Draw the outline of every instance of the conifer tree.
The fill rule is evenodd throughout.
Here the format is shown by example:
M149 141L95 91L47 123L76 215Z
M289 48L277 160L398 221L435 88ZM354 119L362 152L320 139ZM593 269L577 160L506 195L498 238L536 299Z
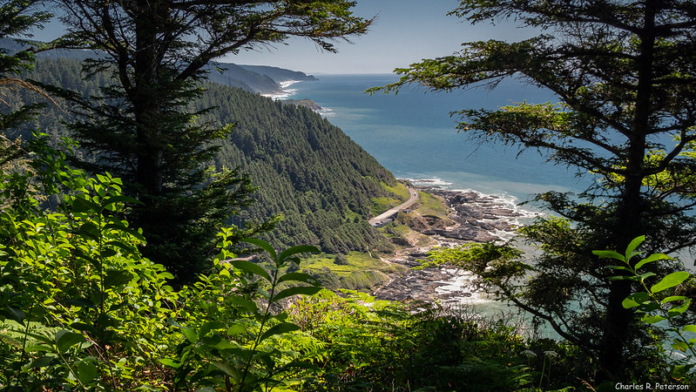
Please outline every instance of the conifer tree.
M2 137L2 147L0 151L0 166L16 158L20 151L19 142L7 140L6 131L17 127L24 122L36 115L37 110L41 108L41 104L25 105L18 108L12 108L6 97L15 93L17 89L26 89L40 92L37 87L17 77L21 72L33 68L34 56L33 52L28 49L24 50L14 51L9 48L0 48L0 105L4 106L0 112L0 137ZM40 25L51 17L48 13L37 10L38 1L18 0L3 0L0 4L0 41L6 42L10 39L29 36L29 30L42 26Z
M696 81L694 29L696 25L696 3L682 0L644 0L628 2L611 0L466 0L452 13L473 23L507 20L539 30L539 36L517 42L489 41L465 43L462 51L449 56L428 60L397 71L403 78L385 90L395 90L408 83L419 83L437 91L496 84L506 77L553 91L561 103L520 103L494 110L462 109L460 129L480 142L493 140L527 149L537 149L548 154L549 161L578 169L579 174L595 176L596 182L578 197L550 192L537 197L558 217L545 218L524 229L526 236L542 246L543 254L535 261L529 282L512 279L526 269L515 256L496 261L498 275L485 272L507 299L549 323L562 336L598 358L605 379L619 379L629 366L639 336L632 312L622 307L622 301L633 291L630 280L608 281L617 272L607 268L607 260L594 257L591 250L612 249L622 252L635 236L648 235L645 252L672 252L696 244L696 226L691 209L695 204L693 188L696 164L691 153L696 137Z
M145 204L135 209L129 221L143 229L149 243L142 251L145 255L168 266L179 278L196 276L197 267L211 247L212 236L223 219L251 201L249 179L232 170L215 179L204 167L219 147L216 141L230 133L230 127L219 129L195 120L208 109L197 112L190 109L189 103L199 98L201 90L197 83L206 78L204 68L212 60L241 51L281 43L291 36L307 37L326 51L335 51L332 40L366 32L369 21L353 16L350 11L355 2L330 0L314 1L216 1L162 0L144 1L63 0L64 20L70 32L60 44L64 47L95 49L100 55L86 63L87 74L111 72L116 82L102 89L102 96L85 98L76 93L68 96L84 117L72 127L82 144L96 154L95 170L107 170L124 178L128 185L128 191Z

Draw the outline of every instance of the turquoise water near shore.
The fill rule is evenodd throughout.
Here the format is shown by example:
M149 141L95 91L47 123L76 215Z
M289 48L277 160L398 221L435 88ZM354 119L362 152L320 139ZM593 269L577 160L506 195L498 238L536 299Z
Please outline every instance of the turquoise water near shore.
M382 86L399 80L396 75L317 75L318 81L295 83L287 86L284 98L311 99L323 108L321 114L340 128L399 178L429 180L423 184L439 185L452 190L472 190L486 194L499 196L512 204L530 200L534 194L551 190L580 193L593 181L589 176L577 177L575 171L547 163L543 155L535 151L519 152L516 147L497 144L480 144L470 141L465 133L458 133L456 129L457 118L449 116L451 112L463 109L494 109L517 102L541 103L557 101L551 93L515 80L502 81L495 90L477 89L447 93L432 93L420 88L405 88L396 95L375 94L371 96L363 92L370 87ZM479 314L490 316L513 311L512 307L476 296L469 301L464 297L462 303L469 302ZM551 329L542 327L541 334L553 338L559 338ZM465 285L469 278L463 275L456 284ZM523 209L538 212L534 205L525 205ZM685 261L694 257L684 257Z
M406 88L397 94L364 94L367 88L386 85L397 80L396 75L317 75L318 81L296 83L287 88L287 96L296 99L311 99L324 108L321 112L328 120L340 128L399 178L430 179L449 189L471 189L482 193L503 196L518 202L530 199L533 194L551 190L580 192L590 179L578 179L573 171L547 163L538 151L526 151L519 155L516 146L473 142L465 133L458 133L456 129L457 118L449 116L451 112L467 108L482 108L491 109L523 101L538 103L554 101L552 94L517 81L504 81L494 90L478 89L448 93L432 93L420 88Z
M512 205L530 199L536 194L550 190L580 192L590 179L578 179L573 171L546 163L544 157L536 151L529 151L519 154L517 147L486 143L482 144L473 142L463 133L458 133L456 129L457 118L450 116L451 112L467 108L481 108L492 109L518 102L540 103L554 101L553 95L537 88L514 81L503 82L494 90L476 89L463 92L433 93L417 88L407 88L396 94L364 94L366 89L391 83L399 79L394 75L317 75L318 81L294 83L286 86L286 93L280 98L311 99L324 109L320 113L337 126L372 155L398 178L421 180L423 185L436 185L455 190L473 190L484 194L495 195ZM511 313L516 309L479 295L461 298L462 306L471 306L478 315L499 317L502 312ZM467 286L468 277L464 275L450 283L456 286ZM532 216L538 209L527 204L521 212L529 211ZM542 328L542 335L556 337L548 328Z

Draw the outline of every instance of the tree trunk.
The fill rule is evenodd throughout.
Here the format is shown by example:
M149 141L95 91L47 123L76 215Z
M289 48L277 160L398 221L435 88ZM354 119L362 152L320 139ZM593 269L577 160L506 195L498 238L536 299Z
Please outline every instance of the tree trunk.
M164 178L162 128L158 121L161 108L160 97L155 93L161 90L159 84L159 70L157 32L157 6L155 2L142 5L135 1L132 6L139 16L135 18L136 46L134 67L132 100L138 146L136 151L137 161L135 182L138 184L141 201L147 205L139 213L137 224L146 227L153 223L147 215L157 215L156 199L163 195Z
M646 151L646 139L650 129L650 110L652 95L655 37L655 21L656 11L654 0L646 1L644 25L639 34L641 40L638 61L638 77L633 128L629 138L629 148L624 187L621 197L621 202L614 231L616 250L622 253L633 239L641 235L648 235L643 221L646 205L642 199L642 189L644 176L644 162ZM626 365L625 350L627 342L632 338L630 328L634 318L634 311L623 308L622 301L634 291L632 281L611 281L608 301L605 331L601 344L599 361L607 379L615 380L622 375Z

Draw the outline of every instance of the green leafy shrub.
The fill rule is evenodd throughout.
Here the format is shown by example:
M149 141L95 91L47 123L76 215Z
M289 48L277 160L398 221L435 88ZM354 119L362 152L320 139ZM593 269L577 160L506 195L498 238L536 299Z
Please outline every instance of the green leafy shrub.
M634 239L627 248L625 254L608 250L596 251L592 252L601 258L610 258L622 262L622 264L607 267L624 274L612 276L609 280L630 280L638 283L641 290L630 295L621 303L625 309L634 309L637 315L643 323L654 326L659 323L667 326L667 331L672 337L671 348L677 351L690 353L691 358L686 356L671 365L670 377L696 386L696 380L694 374L688 374L696 365L696 339L692 337L696 332L696 325L684 322L684 316L690 307L693 299L674 291L677 287L694 278L688 271L677 271L664 276L654 284L647 284L657 275L654 271L638 272L649 268L650 264L658 261L672 259L667 255L660 253L651 254L639 261L633 262L634 258L642 253L636 250L645 240L645 236L641 236Z
M515 330L500 323L485 326L459 314L448 312L439 306L422 304L411 307L401 304L375 300L366 294L343 289L344 298L325 289L316 296L300 299L291 309L289 318L320 343L312 361L322 372L306 376L302 391L361 391L370 390L409 391L421 390L446 391L511 391L533 386L539 375L526 365L526 359L518 353L530 347ZM544 386L559 384L556 379L551 383L544 379Z
M339 265L347 265L349 264L348 260L345 255L341 254L337 254L334 260L334 264Z
M33 144L34 158L31 162L32 169L23 174L15 173L3 174L3 195L9 206L0 215L2 229L1 237L2 305L7 310L3 315L4 337L10 344L2 351L3 360L9 367L1 384L7 386L21 386L29 391L37 385L51 385L83 390L92 389L121 389L132 385L130 378L152 365L152 358L157 358L160 345L153 343L166 337L157 332L165 329L163 323L172 314L163 300L176 301L176 295L165 282L170 276L163 267L141 257L136 247L144 243L142 235L122 219L125 203L137 201L121 195L121 182L107 174L89 178L82 171L69 168L65 163L66 155L46 147L44 138L37 138ZM53 210L41 209L33 196L40 192L46 195L61 195L62 203ZM16 192L17 186L33 183L26 193Z
M176 291L166 282L173 277L161 266L141 257L138 247L145 246L145 238L123 219L127 204L138 201L121 195L121 181L107 174L91 177L66 165L66 154L47 147L45 139L38 134L32 145L31 171L3 173L0 182L3 209L0 213L0 340L0 391L58 390L107 391L142 390L203 390L211 388L233 391L268 389L288 382L288 375L307 367L293 347L275 345L279 338L299 330L276 305L295 294L314 294L320 289L312 276L296 272L281 273L288 262L299 264L298 254L318 251L308 246L293 247L279 254L265 242L253 239L245 240L268 253L273 262L268 270L247 260L235 259L230 251L233 229L223 230L219 235L220 254L215 261L216 270L208 276L201 276L193 286ZM40 194L49 195L62 201L52 209L41 208L35 197Z

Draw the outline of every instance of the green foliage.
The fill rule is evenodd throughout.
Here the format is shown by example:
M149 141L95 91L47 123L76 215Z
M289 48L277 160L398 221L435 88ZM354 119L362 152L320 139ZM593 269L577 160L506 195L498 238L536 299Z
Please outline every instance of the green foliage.
M503 322L487 322L471 314L418 304L412 307L376 300L365 294L345 291L346 299L320 288L316 278L288 267L302 265L299 256L318 250L310 246L297 246L278 252L266 242L248 238L248 244L263 251L269 261L266 266L235 257L232 251L236 241L234 229L223 229L218 235L219 253L213 264L216 270L178 291L167 284L172 274L145 258L137 250L145 239L124 220L126 208L137 201L121 194L121 181L107 174L91 178L65 164L66 155L46 147L47 137L37 135L32 144L31 171L3 175L0 187L5 206L0 214L0 365L0 391L60 390L103 391L141 390L202 391L295 390L299 391L430 390L512 391L537 388L556 389L575 384L592 371L590 359L576 347L545 340L526 340ZM60 193L60 203L52 210L41 210L35 196ZM669 279L651 287L657 294L669 291ZM493 254L496 249L482 245L473 252L478 255ZM292 302L291 298L297 295L317 295ZM536 358L525 357L525 350L535 353Z
M290 318L305 331L322 343L313 362L323 370L319 375L307 377L301 390L322 391L344 390L349 391L381 390L400 391L428 390L447 391L510 391L537 386L541 377L542 362L530 361L521 353L525 350L558 352L550 374L547 362L543 386L548 389L577 384L577 371L572 370L582 358L582 354L575 348L550 341L527 342L502 322L487 322L466 311L447 310L435 305L414 304L422 309L416 312L404 305L378 301L368 295L344 290L345 299L325 290L316 296L298 301L290 311Z
M224 142L216 160L217 167L238 167L249 174L259 188L255 195L257 202L248 209L249 220L258 221L275 214L282 214L284 218L273 232L264 238L277 245L313 244L330 253L347 253L354 250L367 251L383 246L385 242L379 233L367 223L372 198L390 195L381 183L397 186L393 175L339 129L309 109L287 105L237 89L214 84L205 84L206 92L200 103L202 107L216 105L216 111L204 119L221 125L235 122L235 129Z
M407 201L410 197L410 193L408 187L403 183L392 181L387 182L381 177L379 186L385 190L379 197L372 197L371 216L377 216L400 204Z
M217 142L228 134L230 128L217 128L195 122L196 118L207 110L185 111L188 102L200 96L201 91L193 80L170 80L168 75L159 75L159 85L149 85L133 82L138 88L127 94L128 86L118 86L115 81L125 82L108 73L111 78L99 79L104 85L97 86L98 94L84 95L88 90L70 91L58 87L43 85L46 89L65 100L74 115L69 127L72 136L80 140L82 149L91 159L80 165L94 173L108 171L124 180L124 192L143 203L128 209L128 219L148 236L149 245L141 249L144 255L167 266L180 283L206 270L211 265L195 261L201 256L208 261L214 254L214 238L224 220L252 202L250 195L253 191L249 178L234 170L220 170L216 173L208 166L218 149ZM97 72L86 67L84 71L86 75ZM79 161L85 155L81 154L75 157Z
M460 269L474 272L486 278L493 278L497 276L504 277L517 277L522 275L533 267L519 261L522 252L508 245L500 246L493 243L468 243L452 248L434 248L428 255L428 261L422 263L419 269L447 264L452 265Z
M127 205L138 202L121 194L121 181L108 174L89 178L83 171L70 168L65 163L66 155L47 147L45 135L36 135L31 147L34 154L29 172L22 174L3 174L0 189L6 206L0 214L0 315L0 391L37 390L41 388L91 391L154 390L191 390L208 386L238 391L265 389L281 384L287 375L308 367L297 359L301 355L290 346L279 348L277 340L298 329L276 307L287 297L317 293L317 280L306 274L279 272L289 261L299 264L298 254L317 251L312 246L297 246L278 253L262 240L246 240L270 254L273 263L267 270L247 260L231 259L232 229L220 232L220 255L215 261L216 271L207 276L201 276L193 286L176 291L166 282L174 277L162 267L141 256L138 247L146 241L140 230L133 230L124 218ZM34 195L59 193L61 201L54 211L40 209ZM23 192L17 192L20 186L29 182L36 184Z
M212 163L218 172L228 168L238 168L238 173L246 173L258 187L252 196L256 202L241 209L241 216L226 217L225 224L233 224L241 228L252 228L279 214L283 217L274 230L261 237L277 247L312 244L332 253L347 253L354 250L388 249L389 245L379 233L366 222L371 212L371 198L389 195L387 187L397 186L393 175L339 129L310 110L290 106L286 107L269 99L238 89L206 82L205 90L199 100L190 103L193 112L209 107L217 108L196 120L200 123L210 123L214 128L235 124L231 133L223 140L218 140L220 147ZM99 94L99 87L109 83L105 75L96 75L88 80L82 80L79 62L74 60L54 59L37 61L36 70L26 75L29 78L79 92L86 97ZM50 106L38 119L29 125L40 128L57 140L69 133L60 123L61 119L72 123L74 118ZM22 94L23 101L34 102L30 96ZM82 149L78 154L86 158L91 157ZM22 136L29 137L30 131L22 131Z
M372 203L371 216L377 216L402 203L403 203L403 200L397 198L386 196L376 197L372 199Z
M534 271L534 267L526 263L522 257L524 253L508 244L498 245L491 243L468 243L451 248L433 248L428 254L427 260L419 260L421 264L417 269L436 266L450 265L464 271L472 272L480 279L479 283L497 294L500 299L511 300L519 306L515 298L519 293L520 287L515 285Z
M334 258L334 264L341 266L342 265L348 265L348 260L345 255L339 254Z
M8 131L19 126L36 116L39 109L45 106L40 104L24 104L17 102L16 97L18 90L29 91L36 93L41 93L37 87L18 77L21 72L33 68L34 62L34 52L27 50L13 50L4 46L0 48L0 140L2 144L0 148L0 167L16 159L23 153L19 142L9 142L6 136ZM50 18L50 14L38 10L41 1L11 0L0 3L0 41L10 43L10 37L15 38L28 35L31 29L41 27L41 23Z
M123 218L124 203L136 201L121 195L121 182L107 174L88 179L82 171L65 166L65 154L56 152L45 146L45 138L37 138L31 146L37 157L32 162L33 170L23 176L37 178L40 191L51 195L61 190L64 196L58 213L39 209L31 194L7 193L22 176L4 176L3 187L5 197L12 198L11 207L2 213L2 250L3 308L8 310L2 319L15 321L6 328L13 334L4 337L18 343L6 347L2 354L8 370L0 384L32 389L40 385L91 390L97 387L113 390L120 389L131 373L141 371L157 354L157 347L149 338L153 331L164 328L163 324L169 314L161 298L175 296L165 280L172 277L162 267L140 257L136 247L144 241L141 233L130 228ZM152 357L139 357L147 352Z
M658 276L653 271L639 272L640 268L650 269L649 263L671 259L667 255L659 253L651 254L637 262L631 261L644 252L635 251L645 240L644 235L634 239L629 245L624 254L608 250L592 252L598 257L618 260L624 264L607 266L620 274L608 278L612 280L628 280L640 283L642 290L634 293L624 299L622 304L624 308L634 310L643 323L653 325L665 321L669 326L667 330L674 336L671 346L675 351L690 352L692 358L686 357L679 363L673 365L670 376L678 380L684 379L687 375L696 365L696 339L688 337L688 334L696 334L696 324L684 324L683 316L689 309L693 299L683 295L669 295L679 293L674 289L693 278L689 272L683 271L672 272L649 286L647 282Z
M447 204L440 199L428 193L424 192L419 192L419 204L418 211L423 215L433 215L445 217L449 217L448 216L450 212Z
M160 361L165 365L175 370L174 387L187 387L201 385L238 391L254 390L258 386L270 389L282 383L277 376L312 367L300 359L299 353L278 343L279 336L298 330L298 326L288 321L285 312L273 314L272 308L288 297L296 295L312 295L321 290L316 279L306 274L295 272L281 274L288 262L301 263L298 254L318 251L312 246L299 246L290 248L279 254L267 243L256 239L244 240L265 250L272 260L269 273L259 265L243 259L227 259L233 256L227 249L233 245L231 230L222 231L221 253L214 261L220 272L203 278L193 286L180 292L181 298L186 304L184 311L192 310L186 323L171 321L173 325L180 328L185 338L177 347L177 355ZM243 281L251 277L255 279L254 284L261 286L270 285L262 291L261 304ZM310 286L296 286L297 282ZM237 272L230 274L230 267ZM291 281L294 285L288 286Z
M210 105L194 111L188 104L201 96L200 82L206 78L206 66L215 59L260 45L281 42L296 36L308 38L327 51L336 51L331 40L365 33L370 21L351 15L354 3L346 1L315 1L310 4L267 1L240 4L236 2L205 1L192 4L166 1L124 2L66 0L52 2L62 8L62 20L67 32L53 47L96 50L101 54L83 62L85 75L107 75L107 83L99 88L99 94L91 96L56 88L51 91L70 102L71 110L79 116L69 127L86 150L97 158L84 163L93 172L109 171L123 179L127 193L144 203L129 210L129 217L134 225L143 229L150 242L149 246L141 249L144 255L169 267L180 282L186 282L191 275L205 270L206 266L196 262L199 255L212 256L214 235L226 219L251 202L249 179L237 172L220 167L216 177L207 167L232 127L229 122L216 127L196 119L213 109ZM273 225L248 228L246 234L254 234Z
M304 267L303 271L315 276L322 282L322 286L332 290L346 289L364 291L370 291L388 282L390 278L387 274L400 272L405 267L387 263L369 254L360 252L351 252L346 255L333 255L323 254L308 257L304 262ZM345 259L345 262L336 263L337 260Z
M301 299L287 312L283 311L290 297L316 294L320 289L317 278L288 269L290 263L301 266L300 255L318 251L312 246L296 246L279 253L266 242L248 238L247 243L263 251L271 262L265 266L234 257L235 230L225 229L219 233L219 256L213 261L215 271L178 291L167 284L172 274L140 255L138 247L146 239L123 219L127 205L137 201L121 195L121 181L107 174L91 178L65 165L66 154L47 148L46 136L37 136L32 145L34 153L31 172L3 176L0 187L7 206L0 215L0 340L0 391L59 390L104 391L140 390L209 391L296 390L300 391L428 388L463 390L514 390L532 383L536 375L514 354L529 347L509 328L500 325L484 329L460 317L447 316L436 309L414 315L413 310L353 292L345 299L325 290L315 300ZM61 191L60 203L54 212L40 209L34 195ZM24 192L16 191L26 182L36 183Z
M40 10L41 1L27 0L5 0L0 6L0 40L5 41L10 38L16 39L22 37L31 36L31 29L40 28L52 15L46 12ZM29 50L15 50L3 47L0 51L0 78L4 79L11 75L16 75L22 70L27 69L31 69L34 61L34 53Z
M598 318L601 314L590 301L571 297L571 293L575 290L588 288L602 283L589 280L581 280L571 273L569 266L576 254L568 249L574 246L584 249L587 245L581 243L569 226L567 221L559 219L546 219L543 224L537 223L522 229L531 236L548 236L544 244L545 257L533 265L523 258L523 254L509 245L481 244L467 244L454 248L434 249L420 268L447 264L476 274L478 278L476 283L534 315L558 331L560 336L579 349L591 342L599 345L598 330L602 328ZM634 378L646 382L653 382L658 379L669 382L664 371L666 360L660 353L660 348L651 346L656 336L661 336L660 332L643 330L636 326L630 333L640 337L625 354L633 364L625 370ZM584 349L582 353L576 353L573 365L568 367L567 372L585 380L592 380L597 370L593 351ZM657 282L652 288L656 294L666 290L669 282L674 283L688 275L683 273L669 274L666 269L656 268L632 280L648 279L660 273L671 277L662 283ZM606 273L602 275L605 281L616 280L605 266L606 262L588 259L585 269L604 268ZM638 254L634 252L636 245L632 243L633 247L625 256L612 251L602 251L602 256L630 259ZM570 319L579 329L581 325L584 330L572 329L573 335L568 335L559 323L563 319ZM646 259L646 263L637 264L638 268L663 257L655 255ZM670 296L675 301L681 299L687 301L687 293ZM558 314L562 317L539 317L540 313ZM570 300L576 305L567 308L562 305ZM629 271L629 267L618 266L619 270ZM573 385L572 376L566 385ZM660 321L651 315L649 320ZM578 335L582 340L576 342ZM544 366L540 360L539 367Z
M542 87L555 95L560 102L520 102L494 110L467 108L453 114L461 117L458 128L477 142L494 142L543 153L550 162L575 169L579 175L592 175L593 181L579 196L550 192L536 197L547 209L571 222L566 229L557 225L557 218L541 219L526 233L543 248L536 266L537 273L527 288L509 292L519 306L550 322L561 336L595 353L604 370L598 377L610 380L625 380L630 358L638 349L632 346L645 337L621 302L636 286L631 281L606 281L605 261L590 257L593 249L624 249L635 236L645 233L650 252L669 252L693 246L695 229L693 179L696 166L692 152L696 119L686 113L693 113L696 73L690 62L694 54L690 27L696 22L690 1L596 2L569 1L465 0L451 13L472 23L510 20L522 27L532 27L536 36L516 41L490 40L464 43L459 53L423 61L395 71L402 76L399 82L369 91L396 91L413 82L437 91L495 86L505 78ZM576 301L588 302L583 312L577 311ZM553 230L568 240L552 235Z

